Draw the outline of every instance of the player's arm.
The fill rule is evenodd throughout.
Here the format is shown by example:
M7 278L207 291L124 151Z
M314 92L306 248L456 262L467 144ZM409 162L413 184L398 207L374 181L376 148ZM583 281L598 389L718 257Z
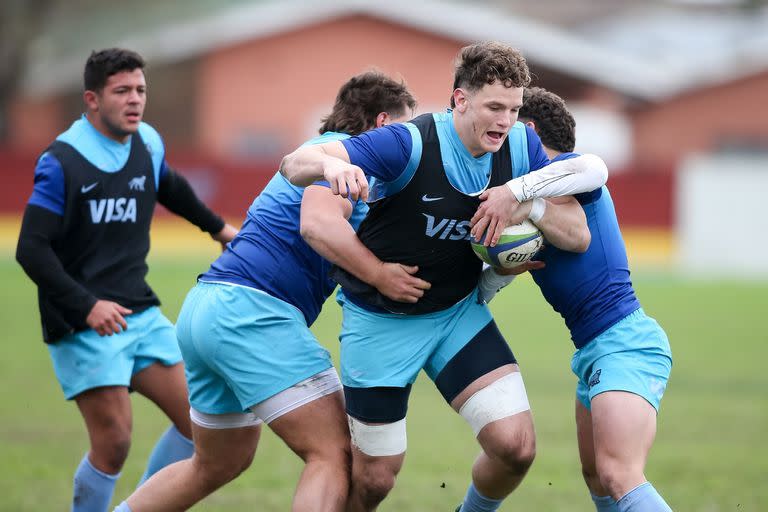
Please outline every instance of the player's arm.
M512 268L505 269L493 267L485 264L480 276L478 284L478 303L489 303L499 291L510 284L518 275L531 270L538 270L542 269L546 266L544 262L536 260L530 260Z
M486 190L479 198L483 201L472 219L472 236L479 240L486 231L492 235L486 238L486 244L495 245L505 227L522 222L528 214L521 205L530 200L565 196L594 190L604 185L608 175L607 167L601 158L595 155L586 154L577 157L552 163L533 172L509 181L504 185Z
M197 196L189 183L182 175L163 163L163 169L160 175L158 189L158 202L164 206L170 211L184 218L204 231L210 234L213 239L224 245L233 239L237 233L237 229L226 223L223 219L208 208Z
M323 144L302 146L282 159L279 171L284 176L294 185L305 187L319 180L324 180L328 182L333 193L356 200L361 199L365 201L368 197L368 182L361 168L350 163L350 159L346 149L340 140Z
M45 294L69 324L74 326L87 325L95 330L101 335L110 335L128 328L124 316L130 314L131 310L111 301L99 300L67 273L52 247L52 241L60 237L63 221L62 216L38 205L28 204L25 210L16 251L16 259L30 278Z
M427 282L414 276L419 268L382 262L359 240L351 224L347 220L352 215L353 207L350 201L333 194L329 188L321 185L311 185L304 191L301 208L301 235L315 251L329 261L345 269L359 279L374 287L385 296L395 301L415 303L431 285Z
M590 192L605 185L608 177L608 170L606 164L599 156L591 154L584 154L577 157L555 162L535 171L509 181L506 184L516 200L521 202L537 198L551 198Z
M591 241L591 235L583 208L573 195L546 199L537 198L529 202L532 206L529 218L539 227L548 243L562 250L581 253L587 250Z

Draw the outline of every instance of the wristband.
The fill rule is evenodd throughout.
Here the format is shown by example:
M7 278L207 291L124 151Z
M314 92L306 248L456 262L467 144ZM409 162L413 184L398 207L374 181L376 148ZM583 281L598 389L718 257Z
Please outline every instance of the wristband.
M545 199L539 198L534 198L532 201L532 205L528 218L535 224L539 222L544 215L546 210L547 204Z

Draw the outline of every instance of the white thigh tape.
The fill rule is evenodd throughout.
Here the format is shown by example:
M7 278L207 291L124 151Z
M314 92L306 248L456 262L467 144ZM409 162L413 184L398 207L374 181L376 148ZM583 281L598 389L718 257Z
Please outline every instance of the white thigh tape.
M351 439L353 444L361 451L370 456L389 456L402 454L407 450L406 420L404 419L392 423L380 425L368 425L348 416Z
M499 379L472 395L459 410L459 414L467 421L477 435L484 426L495 421L529 410L530 408L522 377L520 372L514 372Z
M213 414L203 413L193 408L190 408L190 417L191 421L201 427L209 429L230 429L254 426L258 425L263 422L251 412L219 414Z
M251 407L251 411L258 417L268 424L278 418L306 404L342 389L336 370L332 367L290 387Z

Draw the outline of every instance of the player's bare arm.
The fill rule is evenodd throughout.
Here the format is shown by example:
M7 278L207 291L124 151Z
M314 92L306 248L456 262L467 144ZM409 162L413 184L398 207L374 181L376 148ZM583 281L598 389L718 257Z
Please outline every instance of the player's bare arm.
M305 187L318 180L325 179L329 184L333 193L356 200L358 199L367 200L368 196L368 183L362 170L349 162L349 156L341 141L301 147L283 158L279 170L292 184Z
M586 252L591 241L591 235L583 208L573 196L563 196L539 201L545 201L545 209L541 218L533 222L539 227L548 243L562 250L581 253Z
M396 263L386 263L377 258L359 239L354 230L347 220L352 212L352 206L348 200L332 193L326 186L309 186L304 192L301 209L301 235L313 249L326 259L350 272L359 279L373 286L389 299L401 302L415 303L431 285L427 282L414 276L419 267L401 265Z
M505 227L521 222L528 215L522 210L524 202L537 198L547 198L564 196L595 190L606 183L608 175L607 167L601 158L595 155L587 154L575 158L555 162L543 168L507 182L504 186L488 189L479 197L483 202L472 219L472 234L477 240L487 231L490 236L486 237L485 245L495 245ZM499 189L508 188L511 194ZM504 201L511 201L511 205Z

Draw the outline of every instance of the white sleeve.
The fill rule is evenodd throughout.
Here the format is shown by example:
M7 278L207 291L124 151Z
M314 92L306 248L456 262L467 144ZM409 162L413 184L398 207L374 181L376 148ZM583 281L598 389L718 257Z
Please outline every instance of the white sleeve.
M478 302L482 303L483 302L488 303L493 299L497 292L509 284L515 279L516 275L501 275L495 272L493 268L486 264L484 264L484 269L481 274L478 285L479 291L478 298Z
M577 157L552 163L538 170L506 182L508 186L519 202L539 198L564 196L587 192L597 189L606 183L608 175L607 166L600 157L590 154L585 154Z

